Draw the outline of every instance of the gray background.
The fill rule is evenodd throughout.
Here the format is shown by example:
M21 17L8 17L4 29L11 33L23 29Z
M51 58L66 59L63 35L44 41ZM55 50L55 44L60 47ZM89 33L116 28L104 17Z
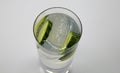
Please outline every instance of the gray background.
M39 70L40 63L39 65L38 55L35 43L35 40L33 35L32 30L33 23L37 15L46 8L60 6L65 7L72 10L73 11L79 16L82 22L83 26L83 34L81 39L72 64L72 68L71 73L120 73L120 22L120 0L0 0L0 73L39 73L40 68Z

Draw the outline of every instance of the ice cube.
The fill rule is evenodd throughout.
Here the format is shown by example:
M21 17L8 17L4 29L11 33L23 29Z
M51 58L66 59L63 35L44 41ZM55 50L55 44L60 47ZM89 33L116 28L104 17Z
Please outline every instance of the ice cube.
M70 31L70 27L68 19L68 16L64 14L60 13L54 13L49 15L48 14L48 18L53 24L53 25L48 38L47 40L55 46L57 47L61 47L63 44L66 38L69 31Z

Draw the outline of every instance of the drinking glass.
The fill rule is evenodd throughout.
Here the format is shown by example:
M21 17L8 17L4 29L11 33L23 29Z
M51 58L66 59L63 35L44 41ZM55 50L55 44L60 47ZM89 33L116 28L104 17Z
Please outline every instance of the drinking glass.
M42 71L43 69L43 73L67 73L69 72L69 68L73 59L73 56L78 45L78 43L81 37L82 33L82 25L80 20L78 16L72 11L66 8L60 7L52 7L50 8L49 8L40 13L36 18L34 22L33 29L33 33L36 40L36 43L39 55L41 66Z

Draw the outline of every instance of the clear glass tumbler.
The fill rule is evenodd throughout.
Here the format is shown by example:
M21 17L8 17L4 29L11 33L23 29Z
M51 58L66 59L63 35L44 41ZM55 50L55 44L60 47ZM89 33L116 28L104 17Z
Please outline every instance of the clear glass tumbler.
M45 73L68 73L69 71L69 67L72 61L74 53L77 47L77 46L82 34L82 25L80 20L78 16L72 11L66 8L60 7L51 7L53 8L49 8L40 13L35 20L33 27L33 33L35 38L37 42L37 46L40 59L41 67L44 72Z

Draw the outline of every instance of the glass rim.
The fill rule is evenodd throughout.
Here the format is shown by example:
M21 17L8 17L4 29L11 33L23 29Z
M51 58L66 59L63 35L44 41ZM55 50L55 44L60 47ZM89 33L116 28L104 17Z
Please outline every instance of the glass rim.
M36 22L40 15L41 15L45 12L52 9L61 9L66 10L70 12L75 15L75 16L78 20L80 24L79 24L81 29L80 30L80 34L81 34L80 38L78 42L70 47L70 48L77 44L78 44L79 41L80 41L83 31L82 24L80 19L77 14L76 14L71 10L67 8L61 7L51 7L49 8L48 8L39 13L35 19L33 26L33 31L34 37L39 45L43 48L45 48L41 45L40 45L36 37L35 38L34 28L36 24Z

